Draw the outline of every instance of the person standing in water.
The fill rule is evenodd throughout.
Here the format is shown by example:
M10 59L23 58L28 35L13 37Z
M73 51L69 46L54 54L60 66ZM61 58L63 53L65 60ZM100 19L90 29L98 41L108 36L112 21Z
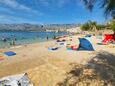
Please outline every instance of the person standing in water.
M4 37L2 37L2 41L5 42L8 40Z
M13 38L12 43L12 45L15 46L15 40Z
M47 38L46 36L47 40L49 39L48 35Z
M54 35L53 39L56 39L56 36Z
M5 42L8 40L5 38L2 40Z
M14 36L12 40L12 45L15 46L16 44L16 40L17 40L15 36Z

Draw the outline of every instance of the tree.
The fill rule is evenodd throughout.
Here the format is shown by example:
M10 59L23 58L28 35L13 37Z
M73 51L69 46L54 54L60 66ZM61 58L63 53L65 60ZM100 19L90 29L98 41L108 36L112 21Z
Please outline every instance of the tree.
M100 7L104 9L104 13L106 17L109 16L111 16L113 20L112 22L111 20L109 27L110 25L110 27L114 32L115 35L115 0L82 0L87 8L88 8L91 12L93 8L95 4L95 3L99 3L100 5Z
M90 26L88 22L87 22L83 24L82 24L81 28L84 32L85 31L89 30Z
M97 26L97 30L102 30L107 26L100 24L98 24Z
M111 20L109 25L110 27L114 32L115 35L115 20Z
M84 23L81 27L82 30L86 30L87 32L87 30L96 31L97 29L97 22L95 21L91 21L89 20L88 22Z
M88 21L90 26L90 30L96 31L97 29L97 22L95 21Z
M104 14L107 16L111 15L115 20L115 0L82 0L87 8L88 8L91 12L93 8L95 4L95 3L99 3L100 7L104 9Z

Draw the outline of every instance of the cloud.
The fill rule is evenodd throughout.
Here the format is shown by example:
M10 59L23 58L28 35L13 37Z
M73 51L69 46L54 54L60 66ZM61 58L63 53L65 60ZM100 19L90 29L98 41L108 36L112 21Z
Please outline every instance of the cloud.
M10 16L2 15L0 15L0 23L11 23L15 18Z
M0 15L0 20L4 21L7 20L12 20L10 21L15 20L21 20L23 18L13 16L7 15Z
M0 20L6 19L5 18L5 16L1 15L0 16Z
M57 5L58 7L62 7L68 4L70 0L58 0Z
M15 13L15 11L10 11L12 10L2 7L0 7L0 14L10 14L11 15Z
M31 8L19 3L15 0L0 0L0 4L2 4L6 6L15 10L22 10L20 11L24 10L22 11L32 13L39 15L42 15L42 13L36 10L31 9Z
M50 1L52 0L38 0L38 2L45 6L49 6L50 5Z
M27 7L18 3L16 0L0 0L0 3L5 5L11 8L16 9L25 10L29 10L31 9Z
M72 1L70 0L33 0L34 2L39 4L43 6L51 6L52 7L53 6L58 7L62 7L66 5L69 1Z
M29 23L33 22L35 21L30 21L30 20L25 18L13 16L7 15L0 15L0 23L27 23L31 22Z

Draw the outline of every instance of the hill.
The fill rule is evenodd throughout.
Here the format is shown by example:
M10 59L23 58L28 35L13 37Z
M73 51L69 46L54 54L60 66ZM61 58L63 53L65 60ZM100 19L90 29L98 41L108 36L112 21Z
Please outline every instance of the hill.
M39 24L34 24L25 23L21 24L0 24L0 31L41 31L52 30L65 31L66 29L73 28L79 26L76 24L47 24L43 25Z

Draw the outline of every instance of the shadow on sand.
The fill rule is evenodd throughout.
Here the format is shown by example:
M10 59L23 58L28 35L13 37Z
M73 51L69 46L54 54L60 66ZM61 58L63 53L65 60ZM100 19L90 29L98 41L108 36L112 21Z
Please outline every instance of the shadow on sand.
M115 86L115 55L104 51L102 51L100 52L91 60L85 65L72 64L72 70L70 71L66 74L66 78L64 79L65 80L57 84L57 86Z

